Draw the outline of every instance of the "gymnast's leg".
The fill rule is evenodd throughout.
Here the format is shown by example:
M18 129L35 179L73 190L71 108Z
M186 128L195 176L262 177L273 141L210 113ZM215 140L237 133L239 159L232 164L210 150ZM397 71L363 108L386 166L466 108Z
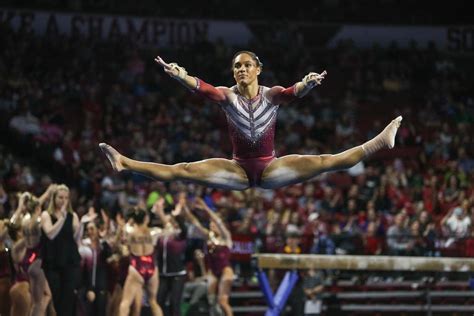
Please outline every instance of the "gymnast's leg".
M324 172L346 169L353 166L368 156L383 148L394 148L395 136L403 117L399 116L386 126L384 130L374 138L359 146L347 150L341 153L333 155L292 155L284 156L273 161L267 166L262 175L261 183L261 187L267 189L275 189L281 187L306 181Z
M249 188L249 182L245 172L236 162L227 159L217 158L188 163L181 163L170 165L149 162L145 162L134 160L122 155L112 147L104 143L98 144L106 155L115 171L129 170L137 172L161 181L175 181L180 180L217 188L235 190L243 190Z

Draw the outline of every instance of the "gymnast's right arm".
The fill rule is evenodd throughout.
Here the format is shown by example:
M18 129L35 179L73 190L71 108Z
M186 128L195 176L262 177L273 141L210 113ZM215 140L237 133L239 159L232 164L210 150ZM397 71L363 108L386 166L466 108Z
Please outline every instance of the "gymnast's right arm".
M158 55L155 59L156 62L163 67L165 72L178 81L183 85L192 91L196 92L210 100L214 102L219 103L226 101L227 99L226 93L224 91L228 88L215 87L196 77L189 76L184 68L174 63L166 64Z

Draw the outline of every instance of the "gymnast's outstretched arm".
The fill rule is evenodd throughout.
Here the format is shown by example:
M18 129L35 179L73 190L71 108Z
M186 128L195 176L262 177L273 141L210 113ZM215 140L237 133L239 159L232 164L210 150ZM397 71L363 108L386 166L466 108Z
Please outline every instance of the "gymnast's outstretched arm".
M300 81L288 88L285 88L281 86L275 86L269 89L266 96L270 100L272 104L281 104L290 102L297 98L300 98L304 96L313 88L317 85L321 84L327 73L325 70L320 74L311 72L307 75Z
M228 98L227 96L231 89L224 87L215 87L196 77L188 75L187 71L182 67L175 63L165 63L161 57L157 56L155 59L155 62L162 66L165 72L178 81L183 85L192 91L196 92L210 100L214 102L219 103L225 102Z

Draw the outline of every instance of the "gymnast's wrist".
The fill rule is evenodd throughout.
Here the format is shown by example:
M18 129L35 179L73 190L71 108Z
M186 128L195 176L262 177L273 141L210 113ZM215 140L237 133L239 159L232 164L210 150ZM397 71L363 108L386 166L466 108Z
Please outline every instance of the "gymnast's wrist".
M197 77L191 77L189 78L194 78L195 82L195 83L190 80L188 80L184 82L189 89L193 92L195 92L199 91L201 86L201 82L199 78Z
M303 81L302 81L297 84L296 83L295 91L295 95L298 97L302 97L306 95L312 88L313 87L307 84Z

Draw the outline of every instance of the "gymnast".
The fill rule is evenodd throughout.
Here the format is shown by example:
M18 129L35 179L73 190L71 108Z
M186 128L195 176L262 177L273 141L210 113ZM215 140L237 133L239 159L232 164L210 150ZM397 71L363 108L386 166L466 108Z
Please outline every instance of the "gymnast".
M211 187L232 190L244 190L250 187L260 187L266 189L274 189L306 181L324 172L347 169L379 150L394 147L396 134L402 119L401 115L391 121L380 134L363 144L337 154L309 155L292 154L276 158L274 147L274 138L277 112L280 105L285 104L302 97L325 79L326 71L319 73L310 72L300 81L290 87L275 86L270 88L259 84L258 77L261 73L263 65L255 53L248 51L241 51L236 53L232 59L232 70L236 85L230 87L215 87L196 77L190 76L184 68L174 63L167 64L158 56L154 59L164 70L170 76L192 91L218 104L226 115L233 151L233 159L213 158L195 162L184 162L171 165L133 160L121 154L111 146L105 143L99 144L115 171L131 170L164 182L181 180Z

